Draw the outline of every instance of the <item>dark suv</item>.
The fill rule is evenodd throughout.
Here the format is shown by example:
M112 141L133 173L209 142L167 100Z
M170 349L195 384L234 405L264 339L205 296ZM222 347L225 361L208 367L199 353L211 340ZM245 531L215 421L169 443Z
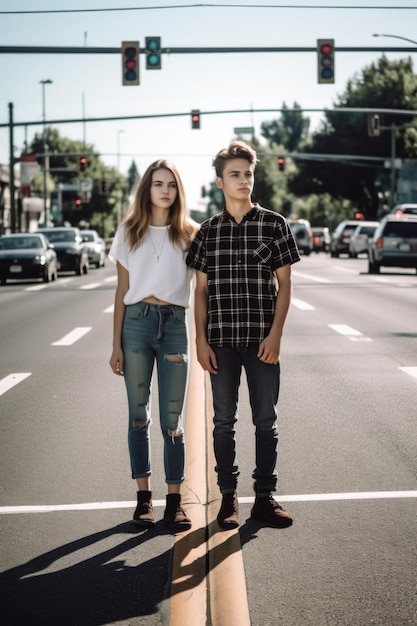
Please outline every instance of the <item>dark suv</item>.
M54 227L50 228L40 228L37 232L44 234L53 245L57 255L59 271L72 271L79 275L88 273L89 264L88 255L88 246L82 239L79 229L75 227Z
M389 214L382 219L374 234L373 238L368 240L368 251L369 273L374 274L379 273L381 266L417 268L417 216L408 214L399 215Z

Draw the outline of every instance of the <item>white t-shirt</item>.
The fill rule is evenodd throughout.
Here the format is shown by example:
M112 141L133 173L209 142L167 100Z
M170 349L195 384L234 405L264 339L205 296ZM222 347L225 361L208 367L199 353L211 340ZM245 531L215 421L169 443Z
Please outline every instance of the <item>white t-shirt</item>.
M186 264L185 259L186 255L185 242L182 250L178 245L173 245L169 237L169 226L158 227L150 225L148 231L140 246L131 252L125 237L125 226L121 225L116 232L108 255L111 261L115 263L118 261L129 273L129 288L124 298L124 304L128 305L133 304L151 296L178 306L188 307L190 298L190 284L193 272Z

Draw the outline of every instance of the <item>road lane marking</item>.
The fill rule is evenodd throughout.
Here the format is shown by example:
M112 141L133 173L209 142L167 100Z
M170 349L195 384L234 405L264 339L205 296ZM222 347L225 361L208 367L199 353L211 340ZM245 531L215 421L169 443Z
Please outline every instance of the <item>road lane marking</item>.
M91 327L77 327L58 341L52 343L51 345L56 346L68 346L73 344L87 333L93 328Z
M84 285L80 286L80 290L91 290L101 286L101 283L97 282L95 283L91 283Z
M47 286L47 284L37 284L39 285L34 285L27 288L24 291L30 292L35 291L39 291L45 289Z
M117 279L117 275L112 276L108 277L103 281L104 283L111 282L115 282Z
M341 324L329 324L328 326L332 329L344 336L348 337L352 341L356 341L371 342L372 339L364 335L359 331L347 325Z
M320 277L315 276L308 274L303 273L295 270L292 270L292 275L302 278L305 278L309 280L322 283L330 283L331 281L327 279Z
M296 298L292 298L291 300L291 304L292 304L297 308L301 310L315 310L315 307L304 301Z
M13 373L0 380L0 396L2 395L15 386L30 376L31 376L31 373Z
M350 492L312 494L275 495L276 500L280 502L308 502L319 501L323 502L330 501L374 500L383 499L408 499L417 498L417 490L401 490L397 491L384 491ZM97 502L70 504L33 505L13 506L4 506L0 507L0 515L45 513L67 511L83 511L121 509L127 508L134 509L138 502L133 500L131 501L119 501ZM247 497L238 497L239 504L254 504L254 496ZM152 505L156 508L160 508L165 507L167 501L163 500L153 500ZM215 534L226 537L230 537L230 531L224 531ZM185 537L185 532L180 535Z
M400 367L399 369L404 372L417 379L417 367Z
M112 305L106 308L103 312L106 313L113 313L114 311L114 304L112 304Z

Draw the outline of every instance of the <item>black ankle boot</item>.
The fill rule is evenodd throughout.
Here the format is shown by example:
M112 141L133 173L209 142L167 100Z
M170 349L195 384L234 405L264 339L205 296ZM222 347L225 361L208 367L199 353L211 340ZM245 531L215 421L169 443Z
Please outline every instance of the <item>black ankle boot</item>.
M171 527L174 531L181 531L189 529L191 526L191 520L187 516L184 510L181 506L181 495L174 493L166 495L166 508L164 514L164 519Z
M154 525L155 521L154 516L151 498L152 498L152 491L137 491L137 499L138 503L135 511L133 517L133 522L137 525L143 527L148 527Z

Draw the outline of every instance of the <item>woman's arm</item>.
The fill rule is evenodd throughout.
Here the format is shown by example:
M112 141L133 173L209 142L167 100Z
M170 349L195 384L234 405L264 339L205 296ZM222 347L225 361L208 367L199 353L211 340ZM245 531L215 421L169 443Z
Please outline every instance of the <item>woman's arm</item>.
M123 362L122 339L122 332L125 310L124 297L129 287L129 274L127 269L117 262L117 272L118 280L115 295L113 321L113 349L110 361L110 365L114 373L118 375L123 375Z

